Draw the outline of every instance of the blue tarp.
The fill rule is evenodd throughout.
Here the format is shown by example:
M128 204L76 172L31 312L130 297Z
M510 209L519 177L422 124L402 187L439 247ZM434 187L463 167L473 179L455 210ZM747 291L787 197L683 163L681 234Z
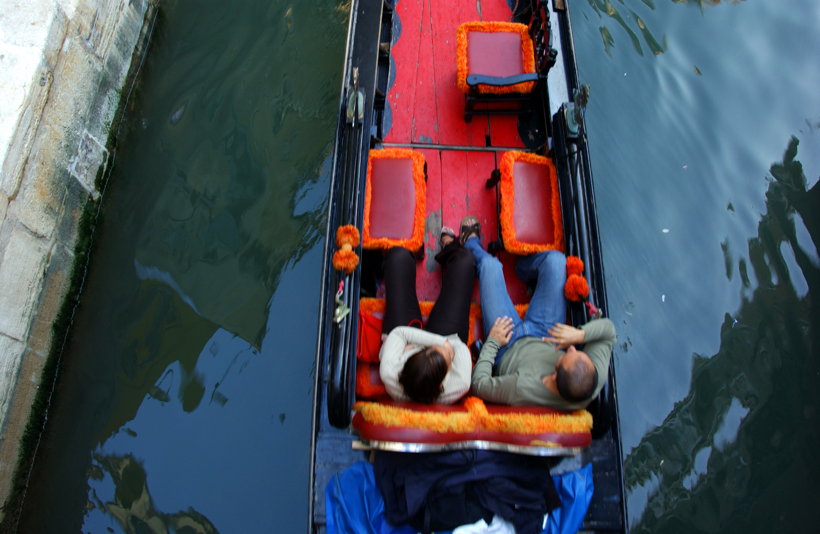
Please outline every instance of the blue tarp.
M408 526L394 526L389 524L384 517L384 504L375 482L372 465L366 462L358 462L333 477L326 488L325 495L327 534L344 534L352 532L370 534L416 534L415 530ZM554 484L562 503L561 507L552 511L542 534L573 534L580 529L593 494L592 465L588 464L578 469L559 475L553 475Z

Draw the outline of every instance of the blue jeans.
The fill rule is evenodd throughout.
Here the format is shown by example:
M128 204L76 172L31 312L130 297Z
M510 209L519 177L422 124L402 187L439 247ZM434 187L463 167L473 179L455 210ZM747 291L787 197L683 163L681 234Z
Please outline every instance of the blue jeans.
M494 364L498 365L507 349L520 338L528 336L543 337L548 336L548 331L555 323L566 321L566 302L563 291L566 280L566 256L559 251L551 250L520 258L516 266L516 271L519 277L526 282L536 279L536 285L527 311L523 320L519 317L507 290L501 262L483 249L478 238L472 237L464 245L476 257L476 268L479 279L480 297L484 332L486 337L497 318L505 316L512 318L514 325L510 342L499 350Z

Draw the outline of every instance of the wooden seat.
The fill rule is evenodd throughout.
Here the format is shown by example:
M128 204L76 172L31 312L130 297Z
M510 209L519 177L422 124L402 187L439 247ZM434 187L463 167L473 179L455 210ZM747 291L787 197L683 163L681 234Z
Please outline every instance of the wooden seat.
M402 246L412 251L417 251L423 246L424 228L424 220L426 212L426 163L422 154L408 149L389 148L371 150L369 154L365 195L362 246L366 249L386 249L396 246Z
M488 188L498 184L500 236L502 248L513 254L526 255L546 250L557 250L564 251L564 239L559 188L555 165L550 158L526 152L508 151L503 154L498 169L487 183Z
M457 85L465 94L465 120L469 122L474 114L524 113L530 111L532 101L531 94L546 77L547 73L554 63L557 53L550 45L549 17L543 3L539 0L532 11L529 25L497 21L475 21L461 24L456 32Z

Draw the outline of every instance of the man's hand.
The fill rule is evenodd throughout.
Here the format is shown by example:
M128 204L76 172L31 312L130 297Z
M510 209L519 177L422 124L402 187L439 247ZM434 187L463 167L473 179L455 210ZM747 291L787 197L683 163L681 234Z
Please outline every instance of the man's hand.
M545 341L556 344L558 349L564 350L570 346L583 343L585 339L585 333L582 329L574 327L561 323L556 323L548 332L551 337L542 338Z
M499 345L502 347L508 344L512 336L513 322L510 317L504 316L496 319L488 335L488 338L493 338L498 341Z

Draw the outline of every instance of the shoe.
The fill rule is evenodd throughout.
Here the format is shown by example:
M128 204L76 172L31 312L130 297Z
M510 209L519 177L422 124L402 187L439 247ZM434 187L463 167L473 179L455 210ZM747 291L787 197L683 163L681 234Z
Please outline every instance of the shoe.
M447 226L442 226L440 233L440 237L439 241L440 249L442 249L446 246L443 241L445 236L451 237L454 242L457 238L455 232L452 228Z
M475 216L466 216L461 220L459 242L463 245L467 240L469 238L474 236L480 239L480 224L478 220Z

